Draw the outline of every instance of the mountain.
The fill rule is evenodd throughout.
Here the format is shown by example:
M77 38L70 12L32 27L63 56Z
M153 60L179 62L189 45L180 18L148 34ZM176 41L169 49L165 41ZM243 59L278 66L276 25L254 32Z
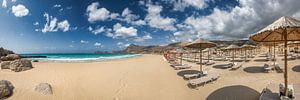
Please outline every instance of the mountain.
M136 53L141 54L162 54L164 51L169 50L180 48L182 47L180 46L187 43L185 42L178 42L176 43L172 43L165 46L154 45L150 46L143 46L132 44L128 46L128 47L123 50L119 51L115 51L112 53L127 53L138 54ZM230 41L220 41L216 40L214 41L210 41L217 44L219 48L220 47L225 47L231 44L234 44L240 46L244 44L247 44L256 45L256 44L248 40L244 40Z

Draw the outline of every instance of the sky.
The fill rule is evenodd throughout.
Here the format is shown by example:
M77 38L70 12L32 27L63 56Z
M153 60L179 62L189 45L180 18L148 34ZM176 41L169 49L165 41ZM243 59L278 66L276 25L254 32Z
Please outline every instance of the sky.
M182 41L192 41L198 38L203 38L209 40L234 40L247 39L252 34L260 30L270 24L275 20L283 16L291 16L300 20L300 0L0 0L0 46L14 51L18 53L86 53L98 51L108 51L121 50L125 48L130 44L143 45L165 45L171 43Z

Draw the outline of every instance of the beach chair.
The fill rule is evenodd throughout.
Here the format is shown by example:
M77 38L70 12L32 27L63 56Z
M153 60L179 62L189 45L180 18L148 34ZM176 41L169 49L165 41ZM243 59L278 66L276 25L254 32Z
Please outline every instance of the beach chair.
M263 67L265 72L268 72L272 70L273 68L270 66L272 65L266 64L265 63Z
M284 62L276 62L274 66L276 71L280 73L282 73L284 70Z
M214 62L210 61L205 64L207 65L212 65L216 63Z
M235 65L232 63L227 63L229 64L225 64L219 67L222 67L222 69L225 69L233 67Z
M204 77L202 77L195 79L189 80L189 84L188 82L189 86L191 86L193 88L195 88L199 86L199 85L203 85L203 86L207 83L217 80L220 76L219 74L210 74Z
M202 63L198 62L195 64L199 64L206 65L208 62L208 60L202 60Z
M193 78L197 78L203 76L205 76L209 73L206 71L202 71L201 73L189 74L187 74L183 75L184 80L185 79L188 79L189 80Z
M175 70L184 69L191 68L192 66L186 64L182 64L180 65L171 65Z
M235 70L241 67L242 67L243 63L239 62L235 62L231 63L234 65L231 67L231 70Z
M278 84L268 84L266 88L264 88L259 98L259 100L280 100L279 89L279 88Z

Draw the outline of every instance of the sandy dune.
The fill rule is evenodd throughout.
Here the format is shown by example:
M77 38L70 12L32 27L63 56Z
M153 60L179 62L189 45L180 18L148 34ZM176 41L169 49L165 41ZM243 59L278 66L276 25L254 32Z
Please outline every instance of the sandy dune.
M243 67L237 70L233 71L226 69L219 69L212 66L205 66L203 67L211 73L221 73L221 77L216 81L206 85L191 90L187 85L188 81L182 79L180 75L184 70L175 70L167 63L163 60L161 55L142 55L144 56L134 58L102 62L82 63L53 63L43 62L33 63L35 69L17 73L6 70L0 70L0 79L3 79L11 81L15 87L13 96L10 97L9 100L206 100L256 100L263 88L269 83L278 83L283 82L283 74L274 72L267 73L261 72L261 67L264 62L260 61L251 61L243 65ZM289 61L289 81L292 83L300 83L299 77L300 75L299 69L296 65L299 60ZM43 82L50 83L53 87L54 95L44 95L34 91L34 86ZM186 62L183 62L193 65L191 69L186 70L194 70L198 69L198 65ZM218 65L227 62L218 62L214 65Z

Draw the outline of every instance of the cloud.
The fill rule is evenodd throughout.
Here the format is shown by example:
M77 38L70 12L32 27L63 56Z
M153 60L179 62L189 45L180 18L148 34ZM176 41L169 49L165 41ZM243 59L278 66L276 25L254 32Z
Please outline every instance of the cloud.
M80 43L83 44L88 44L89 42L90 41L81 40Z
M193 15L186 18L182 24L177 25L182 31L188 33L188 31L193 31L198 35L191 35L191 37L196 36L204 38L215 39L239 39L248 38L249 35L254 33L265 27L270 24L275 20L283 16L293 16L300 19L299 13L300 13L300 0L283 0L285 1L279 0L266 1L254 0L239 0L239 6L231 7L233 8L229 11L222 10L218 8L213 8L212 14L205 16L197 16Z
M3 8L7 8L7 1L5 0L3 0L2 5Z
M15 0L10 0L14 3L17 1Z
M138 18L140 17L137 15L132 14L132 12L129 8L125 8L122 13L121 16L125 18L123 19L121 19L119 20L124 21L131 24L136 25L146 25L146 22Z
M69 31L70 27L70 25L68 21L67 20L63 20L65 21L59 22L57 25L59 26L56 28L60 29L64 32L65 32Z
M89 31L96 35L100 33L105 32L107 30L103 27L97 28L94 30L90 25L88 28Z
M126 44L122 42L118 42L117 45L119 48L125 48L129 46L131 44Z
M105 8L101 7L103 8L99 8L100 4L97 2L95 2L91 4L87 7L86 12L88 16L88 20L89 22L102 21L109 19L114 19L120 15L116 13L110 13L110 11L109 11Z
M137 37L133 39L133 41L138 42L144 42L144 41L152 39L152 36L150 34L146 34L148 35L145 35L141 37Z
M174 31L178 30L174 27L175 22L176 24L176 19L167 17L165 18L164 18L160 15L160 11L161 12L163 7L158 5L153 5L149 4L148 7L147 11L148 13L145 18L145 22L146 20L148 24L151 28L152 27L160 29L167 31Z
M168 3L173 4L173 10L178 11L184 11L185 9L185 8L189 7L193 7L199 10L199 9L203 9L207 7L208 7L207 1L209 0L163 0Z
M68 21L66 20L64 20L60 22L57 21L59 20L55 17L51 16L50 17L48 13L44 13L44 17L46 18L46 22L43 29L41 30L43 33L50 32L57 32L59 30L63 30L61 31L66 32L70 30L70 25Z
M114 33L113 37L116 38L128 38L137 36L138 32L137 34L137 29L136 29L132 27L124 27L119 23L115 24L113 27Z
M35 22L33 25L37 26L38 24L39 26L39 22Z
M56 4L52 7L56 8L60 8L62 6L60 4Z
M93 45L97 48L103 48L103 45L101 43L97 42Z
M19 4L16 6L12 6L12 11L16 17L20 17L27 16L29 14L29 10L23 5Z

